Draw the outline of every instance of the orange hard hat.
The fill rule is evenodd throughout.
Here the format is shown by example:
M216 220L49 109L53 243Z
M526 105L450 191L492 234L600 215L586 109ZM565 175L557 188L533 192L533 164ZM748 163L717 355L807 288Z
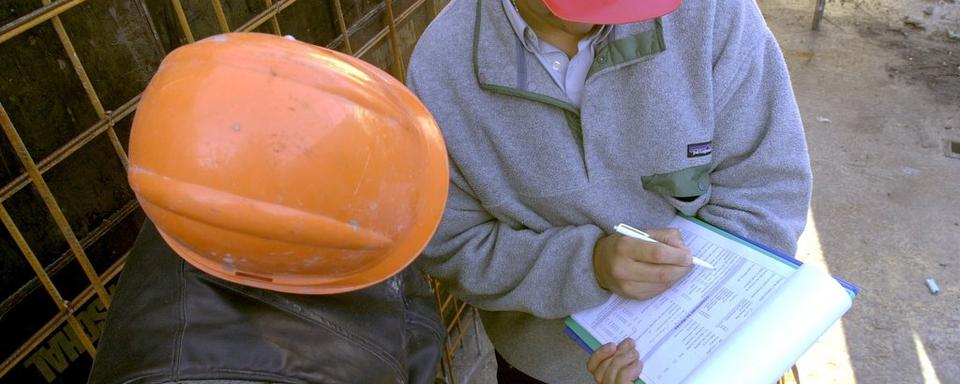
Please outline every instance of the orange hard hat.
M544 0L544 2L554 15L565 20L583 23L596 24L617 24L637 22L657 18L673 12L679 7L681 0Z
M328 294L355 290L381 282L408 266L428 243L442 215L448 188L448 162L442 136L427 109L404 85L370 64L338 52L271 35L252 33L234 33L215 36L177 49L166 57L145 91L133 122L129 151L129 182L147 215L173 250L192 265L218 278L250 286L291 293Z

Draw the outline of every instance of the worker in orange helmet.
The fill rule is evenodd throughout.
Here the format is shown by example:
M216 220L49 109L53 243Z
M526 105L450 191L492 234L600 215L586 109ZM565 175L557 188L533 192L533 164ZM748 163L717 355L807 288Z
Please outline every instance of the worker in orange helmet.
M445 145L430 114L404 85L367 63L336 52L275 36L251 33L218 35L177 49L165 59L146 90L134 120L130 141L129 182L149 219L130 252L102 335L90 383L202 383L216 382L433 383L443 334L433 293L423 275L410 265L435 231L443 210L449 181Z

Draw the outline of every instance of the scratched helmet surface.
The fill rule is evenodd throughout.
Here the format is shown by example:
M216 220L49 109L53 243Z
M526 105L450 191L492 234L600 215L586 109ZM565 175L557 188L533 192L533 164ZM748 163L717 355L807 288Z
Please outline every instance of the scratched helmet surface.
M258 33L236 33L215 36L177 49L166 57L143 95L131 130L129 181L144 210L171 248L189 263L218 278L254 287L301 294L329 294L355 290L381 282L406 267L422 251L439 223L447 194L448 180L447 155L440 132L428 111L405 86L375 67L353 57L304 43Z

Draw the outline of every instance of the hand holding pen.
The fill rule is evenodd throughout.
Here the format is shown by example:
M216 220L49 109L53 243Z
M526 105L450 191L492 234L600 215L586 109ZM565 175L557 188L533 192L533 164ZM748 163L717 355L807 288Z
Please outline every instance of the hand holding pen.
M621 296L639 300L649 299L667 290L688 273L694 266L691 252L683 242L679 231L675 229L650 229L647 237L657 242L641 241L633 237L614 234L603 237L595 243L593 255L593 268L598 285Z
M650 235L643 231L622 223L615 226L614 230L622 235L653 243L659 243L657 240L653 239ZM712 270L716 268L711 264L697 257L693 256L692 259L693 264Z

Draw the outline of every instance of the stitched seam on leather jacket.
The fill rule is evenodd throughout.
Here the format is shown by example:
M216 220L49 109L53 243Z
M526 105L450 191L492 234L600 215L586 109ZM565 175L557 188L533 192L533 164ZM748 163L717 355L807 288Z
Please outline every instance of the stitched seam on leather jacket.
M395 292L399 298L401 303L401 312L402 322L403 323L406 331L409 309L406 296L402 293L406 290L404 279L397 275L390 278L393 279L397 282ZM402 347L404 351L408 350L410 342L410 332L407 332L402 339Z
M361 335L350 332L325 319L320 316L314 317L306 316L301 313L279 305L269 300L263 300L250 292L246 291L225 283L214 277L200 274L199 278L203 279L242 295L248 297L255 299L261 303L269 306L312 323L322 326L329 330L334 334L343 339L374 355L394 370L398 377L405 377L405 374L401 367L400 363L386 352L376 346ZM288 301L281 296L272 296L276 299Z
M175 379L163 373L157 373L140 375L132 377L122 382L122 384L144 383L158 384L179 383L185 380L190 381L200 381L242 383L264 383L264 380L270 380L269 383L300 384L305 384L309 382L298 380L291 381L289 377L260 372L250 372L241 370L225 369L210 369L208 373L220 372L231 373L238 373L246 376L242 379L224 379L220 377L210 377L191 375L180 376Z
M407 288L405 280L401 277L400 281L401 291L400 297L403 303L404 323L409 324L417 325L430 330L432 334L442 340L443 336L438 330L444 327L433 319L423 315L415 310L411 310L412 306L409 297L401 292L405 292ZM427 276L416 270L416 278L424 279L423 283L429 286ZM409 313L409 317L405 316ZM431 286L430 290L433 290Z
M184 272L185 268L185 261L180 260L177 272L177 276L179 283L177 287L179 298L179 323L175 339L175 346L173 351L171 371L171 377L175 380L179 379L181 358L182 354L183 342L187 321L186 320L186 296L184 284L185 284Z
M415 325L421 327L430 331L438 340L442 340L443 336L442 332L438 332L438 327L441 327L436 322L412 311L409 311L410 316L407 319L406 324L411 325Z

